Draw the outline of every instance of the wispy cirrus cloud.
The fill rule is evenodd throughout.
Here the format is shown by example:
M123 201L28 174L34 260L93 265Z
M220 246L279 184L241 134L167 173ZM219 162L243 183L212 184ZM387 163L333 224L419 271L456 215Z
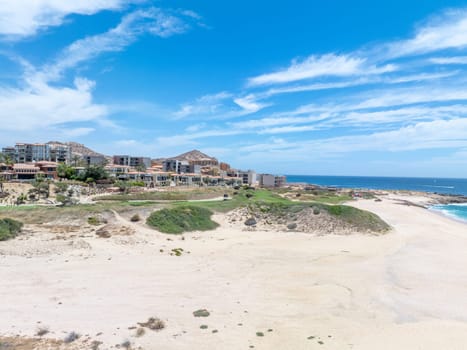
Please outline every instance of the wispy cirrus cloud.
M442 65L457 65L455 64L463 65L467 64L467 56L454 56L452 57L437 57L431 58L428 60L432 63Z
M325 76L336 76L341 77L359 75L365 75L380 74L390 72L396 70L396 66L392 64L388 64L381 67L369 64L366 58L350 55L339 55L331 53L319 56L312 55L302 61L294 60L289 67L270 73L264 74L254 77L248 79L248 84L251 86L265 85L286 83Z
M25 132L33 130L39 131L43 134L54 134L60 129L69 136L80 136L96 130L91 125L115 127L115 123L109 119L113 109L108 106L94 102L93 92L96 84L93 80L77 76L71 84L64 79L64 73L70 71L73 76L81 65L94 59L104 53L119 52L124 50L141 36L147 34L163 38L182 33L188 30L193 22L193 13L184 16L179 9L174 11L155 8L147 8L133 11L123 16L119 24L105 32L80 39L67 46L50 62L38 67L16 55L9 55L10 59L18 63L24 69L21 83L14 87L8 86L0 86L0 119L6 120L14 114L16 122L1 126L0 131L8 131ZM96 9L111 5L110 1L95 1L93 7L89 3L89 13L93 13L90 8ZM65 8L72 12L73 7L68 7L64 5L60 8ZM114 1L116 8L124 3ZM46 2L39 2L42 6L46 6ZM86 124L71 127L77 123ZM83 2L82 6L86 6L87 2Z
M74 1L52 0L36 0L32 1L26 0L0 0L0 35L3 39L16 40L35 35L41 30L51 27L62 25L66 20L67 16L72 14L87 15L92 15L105 10L119 10L130 3L141 2L133 0L86 0Z
M83 38L74 42L65 48L51 64L47 64L37 72L36 77L42 80L56 80L61 78L62 73L68 69L73 68L83 62L91 60L104 53L123 51L127 47L136 41L142 35L146 33L163 38L167 38L174 35L183 33L190 28L191 16L187 19L170 11L166 11L158 8L150 8L142 10L137 10L125 15L117 26L103 33Z
M460 8L458 9L451 9L444 12L431 18L420 26L416 31L414 36L410 39L393 42L384 46L386 58L392 58L401 57L424 54L447 49L461 49L467 47L467 8Z

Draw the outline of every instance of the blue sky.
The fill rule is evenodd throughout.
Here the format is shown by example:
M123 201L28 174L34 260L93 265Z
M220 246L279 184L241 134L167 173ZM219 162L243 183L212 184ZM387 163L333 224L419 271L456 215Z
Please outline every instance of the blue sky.
M108 155L121 153L157 157L172 156L195 148L244 169L253 168L261 172L298 174L467 177L467 3L463 1L337 1L248 1L244 0L216 1L85 0L69 2L58 0L0 0L0 146L17 142L78 141Z

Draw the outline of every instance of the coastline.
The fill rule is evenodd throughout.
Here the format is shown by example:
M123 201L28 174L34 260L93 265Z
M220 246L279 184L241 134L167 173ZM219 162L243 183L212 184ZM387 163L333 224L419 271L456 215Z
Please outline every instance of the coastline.
M248 230L241 222L230 223L226 214L216 214L213 219L221 225L214 231L186 233L182 236L161 234L148 228L142 223L130 223L130 214L117 216L111 223L131 227L131 233L103 239L96 236L94 226L61 226L27 225L27 233L18 240L0 242L0 278L6 282L0 285L0 296L4 302L0 306L0 337L20 335L33 338L37 325L49 326L50 333L44 338L61 339L72 330L82 335L74 346L86 348L84 340L103 341L103 348L115 347L127 338L135 348L151 349L154 343L165 349L233 349L254 347L260 349L302 349L321 346L327 349L387 349L420 347L426 349L463 349L467 340L467 308L465 302L466 288L458 281L467 279L466 263L467 236L466 225L419 206L434 201L430 196L390 193L380 197L381 201L359 199L345 204L376 213L392 227L391 232L378 236L355 233L348 235L318 235L287 231ZM160 317L168 328L157 332L149 331L139 338L132 327L151 317ZM194 318L193 311L205 308L212 314L205 319ZM181 256L171 254L171 250L182 248ZM57 229L61 230L57 240Z

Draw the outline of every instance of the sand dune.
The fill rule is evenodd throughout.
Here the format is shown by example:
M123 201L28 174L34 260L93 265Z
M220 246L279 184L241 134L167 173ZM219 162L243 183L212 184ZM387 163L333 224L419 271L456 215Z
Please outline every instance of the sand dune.
M384 197L382 202L359 200L351 205L375 212L394 228L384 236L355 235L343 236L318 236L294 232L253 232L230 226L222 215L214 217L222 226L213 232L186 234L182 237L163 235L119 217L118 222L135 229L136 234L102 239L84 226L80 232L64 233L60 243L51 244L51 250L34 254L34 247L43 247L53 235L42 227L29 227L33 232L16 241L0 242L0 333L5 336L18 334L32 336L40 324L50 328L49 338L63 338L69 331L75 331L86 337L104 342L100 349L107 349L128 339L134 348L153 349L247 349L253 346L258 349L465 349L467 339L467 226L421 208L397 204L394 199ZM153 316L165 320L166 328L158 332L149 330L142 337L136 337L134 326ZM211 316L204 318L193 317L193 311L206 308ZM171 250L182 247L182 255L176 256Z

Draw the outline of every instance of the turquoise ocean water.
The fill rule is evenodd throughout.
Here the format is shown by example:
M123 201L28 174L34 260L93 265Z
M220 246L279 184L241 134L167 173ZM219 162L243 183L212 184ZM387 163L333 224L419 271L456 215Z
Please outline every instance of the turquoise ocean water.
M396 190L407 190L428 192L446 194L467 196L467 179L431 178L390 177L337 176L287 175L287 183L303 183L344 188L367 189ZM431 208L451 217L467 222L467 203L460 204L438 205Z

